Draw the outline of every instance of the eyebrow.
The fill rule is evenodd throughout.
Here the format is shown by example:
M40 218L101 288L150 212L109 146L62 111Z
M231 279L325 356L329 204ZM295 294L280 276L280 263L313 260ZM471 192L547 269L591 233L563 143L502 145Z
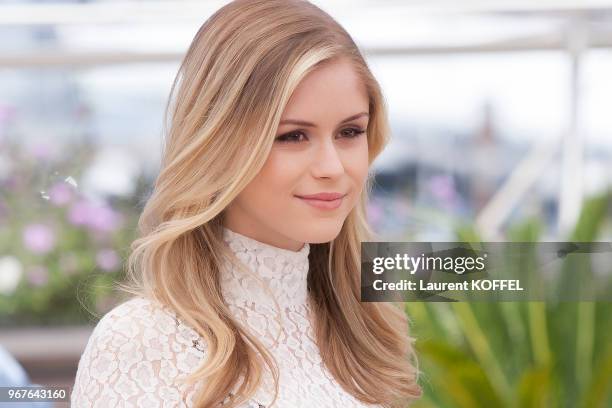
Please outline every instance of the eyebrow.
M280 122L279 125L290 124L291 124L308 127L316 127L316 125L310 122L294 119L285 119ZM363 116L369 116L369 112L363 112L356 114L349 117L341 121L339 124L341 124L354 120Z

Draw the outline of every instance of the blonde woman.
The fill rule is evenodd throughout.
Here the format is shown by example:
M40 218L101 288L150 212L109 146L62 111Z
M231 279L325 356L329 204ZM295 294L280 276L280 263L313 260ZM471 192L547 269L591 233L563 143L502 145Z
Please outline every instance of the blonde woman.
M129 279L119 286L131 296L100 319L80 360L72 395L72 407L337 407L403 407L421 395L406 314L394 303L360 303L360 244L373 236L366 223L366 202L372 181L370 166L386 144L389 130L380 88L352 39L328 14L304 0L246 0L227 3L202 25L186 54L172 89L167 113L171 113L159 176L139 221L140 237L133 243L127 269Z

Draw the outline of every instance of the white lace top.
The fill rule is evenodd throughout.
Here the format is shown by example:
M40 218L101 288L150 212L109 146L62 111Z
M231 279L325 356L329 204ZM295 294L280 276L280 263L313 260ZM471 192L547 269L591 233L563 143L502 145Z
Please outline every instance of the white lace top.
M266 292L259 281L238 268L228 266L222 267L221 286L225 299L234 316L263 342L275 358L279 368L279 395L274 407L288 408L311 407L375 407L361 402L342 389L324 366L314 339L311 321L312 316L307 289L308 257L310 247L308 242L297 252L269 245L224 228L224 239L242 262L268 285L270 291ZM121 304L103 316L96 326L80 359L71 398L72 408L88 407L193 407L193 398L197 385L188 389L180 380L201 365L206 355L206 345L197 332L186 325L168 308L144 298L134 298ZM253 399L241 408L270 407L274 392L272 376L267 372L263 382ZM277 320L272 295L276 298L282 311L280 324ZM274 339L280 334L277 345Z

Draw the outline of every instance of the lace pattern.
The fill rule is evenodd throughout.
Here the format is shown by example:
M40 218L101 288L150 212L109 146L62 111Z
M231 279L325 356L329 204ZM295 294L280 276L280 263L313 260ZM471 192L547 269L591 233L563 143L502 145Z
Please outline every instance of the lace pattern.
M247 268L247 272L226 264L222 269L221 286L226 303L236 320L262 341L276 360L279 370L279 395L274 407L289 408L312 407L381 407L361 402L345 391L335 380L324 365L314 338L311 307L307 291L308 255L310 247L307 243L297 252L274 247L224 228L224 240ZM171 310L148 299L134 298L114 308L99 321L90 338L80 361L71 398L73 407L193 407L193 398L198 386L186 387L182 380L204 362L206 354L206 344L196 331L184 324ZM251 400L239 408L269 408L274 395L272 375L266 369L261 386ZM280 317L271 296L276 299L280 308Z

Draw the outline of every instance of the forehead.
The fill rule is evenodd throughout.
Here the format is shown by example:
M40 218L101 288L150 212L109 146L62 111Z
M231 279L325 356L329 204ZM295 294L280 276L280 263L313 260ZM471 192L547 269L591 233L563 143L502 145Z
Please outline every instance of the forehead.
M283 119L289 118L294 119L307 119L307 116L312 117L347 117L360 111L368 111L368 97L365 85L357 73L351 62L345 59L340 59L322 65L316 68L304 77L293 93L283 113Z

